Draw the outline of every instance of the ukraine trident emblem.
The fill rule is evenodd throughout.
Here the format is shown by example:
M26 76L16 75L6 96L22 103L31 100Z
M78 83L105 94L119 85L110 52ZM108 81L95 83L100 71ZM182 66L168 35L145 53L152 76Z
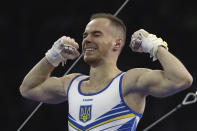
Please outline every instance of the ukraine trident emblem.
M80 121L84 122L84 123L90 120L91 119L91 115L92 105L83 105L85 106L80 106L80 112L79 117Z

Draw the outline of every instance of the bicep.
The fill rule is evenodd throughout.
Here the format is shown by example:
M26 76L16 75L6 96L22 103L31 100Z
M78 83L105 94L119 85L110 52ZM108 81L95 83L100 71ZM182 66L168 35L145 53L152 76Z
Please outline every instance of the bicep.
M50 77L47 79L41 84L36 87L31 89L25 93L25 97L38 101L41 101L45 103L49 103L54 104L62 102L66 100L66 92L64 88L64 82L63 80L65 79L61 78L54 77Z
M160 70L151 70L147 69L139 78L138 82L137 83L137 87L142 89L147 94L145 95L150 95L158 97L165 97L173 94L179 91L177 90L176 86L178 86L166 77L164 71Z

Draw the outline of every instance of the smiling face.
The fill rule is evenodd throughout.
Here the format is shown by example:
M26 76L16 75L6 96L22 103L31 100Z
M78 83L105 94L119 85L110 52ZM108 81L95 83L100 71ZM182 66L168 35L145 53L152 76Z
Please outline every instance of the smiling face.
M113 51L113 45L114 45L116 41L116 37L113 35L115 30L111 24L110 20L109 20L105 18L96 18L89 22L86 27L84 34L83 32L83 37L82 48L84 55L84 61L89 64L92 65L96 65L100 63L106 61L104 60L110 59L110 56Z

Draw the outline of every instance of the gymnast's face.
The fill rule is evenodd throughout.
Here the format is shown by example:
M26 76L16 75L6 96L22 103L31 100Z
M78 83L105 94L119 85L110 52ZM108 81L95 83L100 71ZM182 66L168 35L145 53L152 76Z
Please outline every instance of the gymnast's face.
M113 43L115 42L115 38L112 34L114 33L114 30L112 26L111 25L109 20L105 18L97 18L95 19L94 19L88 23L83 34L82 50L84 54L84 61L89 64L92 65L96 65L100 64L108 59L110 59L110 54L113 50Z

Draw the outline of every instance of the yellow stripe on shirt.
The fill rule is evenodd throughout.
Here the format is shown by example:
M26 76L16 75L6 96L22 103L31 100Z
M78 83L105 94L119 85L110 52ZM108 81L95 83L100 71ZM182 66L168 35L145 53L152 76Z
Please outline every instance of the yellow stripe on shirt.
M110 119L100 123L89 128L84 131L88 131L94 128L102 125L113 121L122 119L130 117L136 116L134 113L130 113L132 114L129 114L117 117Z
M68 120L68 124L79 131L84 131L80 129L75 126L69 121Z

